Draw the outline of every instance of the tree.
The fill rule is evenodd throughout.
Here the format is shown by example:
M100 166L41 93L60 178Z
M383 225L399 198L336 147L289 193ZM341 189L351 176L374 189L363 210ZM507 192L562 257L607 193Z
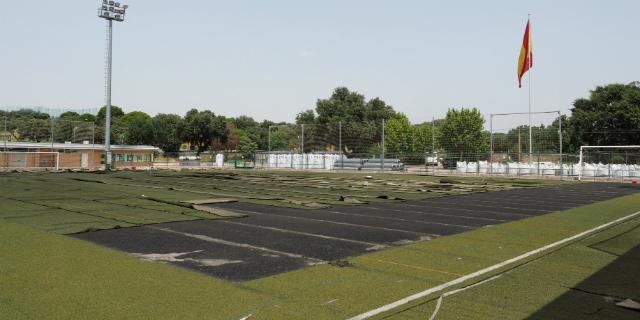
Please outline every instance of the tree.
M46 141L50 141L51 135L51 120L49 114L27 109L19 109L21 110L6 112L2 112L4 121L1 125L6 128L7 133L16 141L33 141L37 142Z
M151 119L151 118L147 113L140 111L133 111L118 117L118 122L124 126L127 126L132 122L136 120L144 120L146 121Z
M227 120L227 124L229 135L225 146L224 147L229 150L233 150L237 148L241 138L245 136L249 138L257 144L258 148L263 149L263 150L268 148L268 126L274 123L268 121L260 123L248 116L240 116L236 118L230 118ZM266 122L270 123L265 125Z
M449 109L440 130L439 145L446 151L448 156L454 158L461 160L478 160L478 154L488 151L488 134L483 131L484 119L479 110L475 108L471 109L462 108L458 110L454 109Z
M111 106L111 113L112 123L114 123L114 120L119 118L125 115L124 111L119 107L117 106ZM104 126L105 122L106 114L106 107L101 107L103 108L100 108L98 113L96 117L96 121L99 125Z
M300 152L300 147L301 142L300 136L300 132L295 126L284 123L280 123L274 126L271 130L271 139L270 146L272 151L290 151L295 150L296 152Z
M385 122L385 146L386 152L392 157L401 157L407 154L414 152L414 131L413 127L406 116L403 114L399 114Z
M91 122L95 123L97 119L96 115L91 114L87 113L86 113L78 116L78 120L86 122Z
M151 123L151 118L147 113L139 111L132 111L116 118L112 127L112 134L116 137L114 141L121 144L142 145L147 145L152 143L153 133Z
M572 146L574 150L581 145L635 145L640 144L640 100L640 82L633 82L627 85L621 84L611 84L604 86L599 86L591 92L589 98L579 98L573 104L572 115L569 121L572 131Z
M257 144L252 140L248 137L244 136L246 137L242 137L238 146L238 151L241 153L244 160L254 160L255 154L257 148Z
M315 122L318 127L316 139L320 141L331 141L336 144L339 130L339 122L341 126L343 152L357 155L368 156L378 151L380 147L382 128L382 119L392 119L396 114L392 107L386 104L383 100L376 98L367 101L363 95L343 87L335 88L329 99L319 99L316 104L316 113ZM302 113L302 117L309 117L309 113Z
M313 110L307 110L297 114L296 119L296 123L299 124L310 124L315 123L315 114Z
M152 134L152 145L158 147L165 152L178 152L182 143L182 140L179 135L179 129L182 125L182 119L179 115L171 114L158 114L151 119L150 122Z
M153 143L153 127L150 119L142 117L136 117L138 118L133 118L122 124L125 129L124 138L124 143L132 145L149 145Z
M431 122L425 122L414 127L414 136L415 152L422 154L435 152L435 147L437 147L434 142L434 137L433 133L434 129Z
M124 143L125 128L118 125L118 119L126 114L124 112L120 107L116 106L111 106L111 134L110 138L112 143ZM106 112L106 107L101 107L95 119L95 141L98 143L104 143L105 132L104 132Z
M226 120L223 116L217 116L210 110L200 111L194 108L187 112L185 116L179 131L182 139L190 143L197 151L199 153L208 149L216 138L220 140L222 143L226 143L228 132Z

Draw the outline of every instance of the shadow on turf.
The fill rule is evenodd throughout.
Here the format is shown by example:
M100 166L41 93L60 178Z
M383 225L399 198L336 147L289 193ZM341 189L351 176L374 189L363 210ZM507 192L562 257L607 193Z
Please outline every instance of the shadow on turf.
M640 311L623 308L615 304L620 301L629 298L635 301L640 301L640 250L640 246L636 246L619 257L614 261L545 306L527 319L640 319Z

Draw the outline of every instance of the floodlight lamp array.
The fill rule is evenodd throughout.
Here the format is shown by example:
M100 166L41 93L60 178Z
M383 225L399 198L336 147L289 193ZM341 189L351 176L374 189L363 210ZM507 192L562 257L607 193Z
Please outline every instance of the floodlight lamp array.
M124 21L126 10L128 6L118 2L107 0L102 0L102 4L98 10L98 16L107 20Z

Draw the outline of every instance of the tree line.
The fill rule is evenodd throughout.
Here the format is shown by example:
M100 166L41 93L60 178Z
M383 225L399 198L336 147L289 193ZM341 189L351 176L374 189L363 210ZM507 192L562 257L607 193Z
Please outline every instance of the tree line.
M327 98L317 100L314 108L298 113L294 123L253 120L250 116L226 117L209 110L190 109L184 116L173 114L159 114L152 116L140 111L125 112L117 106L112 106L112 124L111 141L115 144L154 145L166 152L178 152L185 144L198 153L206 151L238 151L249 156L257 150L290 150L309 152L339 151L352 155L376 155L382 152L382 124L384 120L384 153L398 157L442 151L459 159L470 159L473 155L488 152L490 147L489 132L485 129L486 120L477 108L450 108L444 118L429 122L412 124L407 117L379 98L368 99L363 95L340 86ZM554 153L559 150L558 127L561 120L563 129L563 150L569 153L576 152L581 145L640 145L640 82L626 84L612 84L596 87L587 98L579 98L574 101L571 115L564 115L550 124L532 127L534 141L545 141L534 144L536 153ZM53 120L48 114L30 110L0 111L0 139L18 141L86 141L90 136L93 143L103 143L104 137L105 107L97 115L66 112ZM522 125L502 133L493 133L493 153L528 152L528 126Z

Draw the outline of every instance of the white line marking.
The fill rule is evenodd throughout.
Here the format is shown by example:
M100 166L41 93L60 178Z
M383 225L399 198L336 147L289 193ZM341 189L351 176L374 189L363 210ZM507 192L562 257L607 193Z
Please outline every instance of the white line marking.
M490 208L501 209L516 210L530 212L530 211L545 212L549 212L549 210L541 209L537 209L517 207L511 207L498 205L502 202L494 202L493 205L478 204L476 200L473 199L461 205L467 207L465 208L472 207ZM436 203L441 204L457 205L461 203L458 201L449 201L441 200ZM469 209L472 210L474 209Z
M491 266L453 280L437 286L409 296L391 303L363 313L348 319L351 320L360 320L368 318L393 309L400 306L442 290L498 269L531 256L574 240L583 237L592 233L606 228L610 226L630 219L640 215L640 211L634 213L585 231L575 235L555 242L512 258Z
M440 296L438 300L435 308L432 314L429 318L429 320L434 320L441 306L443 299L446 297L466 290L494 280L501 277L502 275L500 274L498 275L497 275L479 282L466 287L465 287L451 291L448 292Z
M284 217L294 219L334 224L350 226L362 228L374 229L381 230L411 234L425 236L429 236L433 238L439 237L439 234L431 234L422 232L418 232L406 230L397 229L382 227L373 226L357 224L335 221L319 219L312 218L308 218L292 215L283 215L252 211L248 210L236 209L235 208L230 210L233 211L243 213L248 213L261 215L265 215L273 217Z
M292 253L276 250L258 246L254 246L249 244L233 242L221 239L214 238L204 235L194 234L172 230L167 228L162 228L147 226L147 227L158 230L170 233L178 234L189 237L209 242L221 244L229 246L239 247L251 250L267 252L272 254L281 255L293 258L298 258L306 260L308 265L311 265L324 263L327 262L323 260Z
M477 213L481 214L484 213L498 215L513 215L525 217L530 217L533 215L519 213L503 212L494 211L490 211L479 209L467 209L458 207L454 207L438 206L433 203L427 202L423 202L426 204L422 206L421 205L407 204L400 204L408 206L420 208L439 209L455 211L460 211L472 213Z
M364 250L371 251L379 250L390 247L387 245L355 240L336 237L325 235L310 233L279 228L259 225L249 224L226 220L221 219L216 222L223 223L243 226L274 231L301 235L320 238L324 239L340 241L369 246Z
M370 209L384 211L390 211L404 213L416 213L422 215L427 215L438 216L458 218L462 219L477 220L483 220L497 222L508 222L504 219L496 219L480 217L475 217L460 215L452 215L432 212L428 212L415 210L397 209L393 209L382 207L369 206L365 208ZM430 209L430 207L418 206L420 208L426 209ZM403 204L406 205L408 204Z
M411 220L400 218L388 217L376 216L372 215L360 214L348 212L343 212L332 210L327 210L326 212L344 215L349 216L357 216L371 218L387 220L407 222L424 224L433 225L440 225L460 228L467 229L474 229L478 227L476 227L456 224L452 224L437 222L424 221L416 220Z
M322 305L327 305L335 302L339 300L340 299L335 299L331 300L321 304Z

